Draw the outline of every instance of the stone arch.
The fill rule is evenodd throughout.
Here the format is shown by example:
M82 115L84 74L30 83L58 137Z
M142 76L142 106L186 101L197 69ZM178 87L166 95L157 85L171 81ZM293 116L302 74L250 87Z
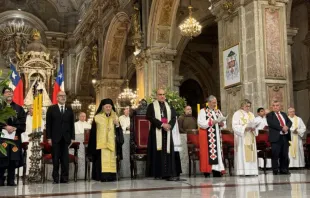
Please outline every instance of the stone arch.
M150 47L167 47L171 49L175 48L173 40L174 33L176 28L176 15L178 8L180 0L162 0L160 1L152 1L148 26L147 37L147 46Z
M130 28L130 20L128 15L124 12L118 12L112 20L108 29L107 34L105 41L103 55L103 67L101 71L102 71L102 77L116 78L120 78L121 73L120 75L121 64L127 38L127 35Z
M79 82L81 81L83 73L84 73L84 67L85 61L87 57L87 53L90 53L91 51L89 47L85 47L78 56L77 61L76 59L77 66L75 78L75 85L74 90L75 94L77 94L79 90L80 83Z

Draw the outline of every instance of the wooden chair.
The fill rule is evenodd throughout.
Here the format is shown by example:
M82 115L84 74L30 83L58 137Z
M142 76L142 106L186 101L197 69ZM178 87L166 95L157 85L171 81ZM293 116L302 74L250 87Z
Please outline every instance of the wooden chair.
M23 169L23 175L22 177L23 185L27 184L26 183L26 178L27 162L27 153L29 142L23 142L21 147L22 147L23 162L23 166L21 167L23 167L22 171ZM18 167L17 172L17 186L19 183L19 170L20 170Z
M48 144L46 137L46 132L44 129L43 134L43 142L40 143L40 144L42 151L42 164L41 171L42 182L44 183L47 177L48 169L49 168L45 165L48 164L53 164L52 161L52 153L51 155L52 149L50 144ZM74 179L75 183L77 180L78 162L78 151L80 144L80 142L73 142L69 148L70 149L74 149L74 154L69 154L69 164L72 163L74 163Z
M199 133L198 129L194 129L190 130L186 130L187 134L187 145L188 149L189 165L188 164L189 172L189 177L191 177L192 169L192 164L193 166L193 174L195 178L196 176L196 161L199 161Z
M87 150L88 152L88 146L90 131L90 129L85 129L84 132L84 140L83 144L85 148L85 176L84 180L86 181L86 180L90 181L91 176L90 171L90 163L92 163L92 160L90 156L89 157Z
M145 104L141 104L136 110L133 114L130 119L130 162L131 178L136 180L137 176L137 161L146 161L147 157L147 148L148 138L150 127L150 123L146 118L146 111L147 105Z
M222 136L223 154L224 164L226 167L226 159L228 162L229 175L232 176L232 169L234 166L234 134L230 131L226 129L222 129L221 132Z
M267 159L271 159L272 158L271 145L268 139L269 135L268 134L268 130L259 130L259 133L256 139L257 150L259 150L257 154L258 159L259 158L263 158L264 162L264 174L266 174L266 169Z

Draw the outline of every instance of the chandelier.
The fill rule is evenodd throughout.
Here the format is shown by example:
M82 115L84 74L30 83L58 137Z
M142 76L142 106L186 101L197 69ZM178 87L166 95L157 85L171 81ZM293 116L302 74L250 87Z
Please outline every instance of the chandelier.
M90 124L91 124L95 115L96 107L96 105L92 103L92 105L91 103L88 107L89 117L87 122Z
M137 94L137 92L132 90L132 89L129 88L129 82L127 78L126 83L126 87L123 91L123 92L120 93L117 100L119 105L122 107L131 106L131 107L135 107L136 101L138 97Z
M188 6L189 12L189 16L183 23L179 25L179 28L181 32L182 37L183 36L190 37L192 40L192 37L195 37L201 34L201 31L202 27L198 21L194 18L192 16L192 11L193 7L190 5Z
M78 99L76 99L72 102L71 106L73 110L73 111L77 111L81 110L81 107L82 105Z

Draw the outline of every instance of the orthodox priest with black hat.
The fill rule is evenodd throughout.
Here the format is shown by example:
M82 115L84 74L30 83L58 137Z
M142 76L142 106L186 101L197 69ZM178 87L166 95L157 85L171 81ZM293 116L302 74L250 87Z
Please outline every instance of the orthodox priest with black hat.
M155 179L165 179L169 181L175 181L177 176L176 169L174 146L172 135L172 130L175 124L176 120L176 115L175 111L165 100L165 91L162 89L158 89L157 92L157 100L156 100L148 106L146 115L147 119L151 122L151 126L148 139L147 154L147 176L151 177L155 177Z
M13 102L13 91L10 87L6 87L2 90L2 94L7 105L16 111L16 116L8 119L5 124L3 123L0 124L2 131L4 139L0 137L0 142L7 152L7 157L0 152L0 186L4 186L5 182L4 173L7 168L7 186L16 186L15 181L14 183L15 177L15 169L21 167L23 164L23 160L21 144L21 134L25 131L26 125L26 113L22 107ZM15 143L15 145L12 145L5 142L6 138Z
M122 158L122 146L124 142L123 132L119 124L118 116L116 114L114 105L111 99L107 98L107 99L102 100L95 115L94 120L92 124L89 141L88 148L88 152L89 156L91 156L93 161L92 178L97 181L108 182L116 180L116 176L118 169L118 163Z

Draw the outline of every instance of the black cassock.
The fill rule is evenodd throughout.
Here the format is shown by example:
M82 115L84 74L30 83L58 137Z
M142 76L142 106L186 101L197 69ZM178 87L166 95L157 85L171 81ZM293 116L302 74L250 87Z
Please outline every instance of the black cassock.
M23 108L15 103L13 102L9 105L17 112L16 117L9 118L6 122L7 125L12 126L17 128L14 140L9 140L16 144L16 146L9 144L5 144L5 139L1 138L0 139L0 143L5 147L7 152L7 156L6 156L1 153L0 154L0 181L3 181L3 176L6 168L7 170L8 168L8 182L10 183L14 183L14 180L15 168L21 167L23 164L23 158L21 144L21 134L25 131L26 125L26 114ZM5 125L1 123L1 130L3 129Z
M101 150L97 150L96 147L97 143L96 139L97 135L96 136L97 132L96 122L94 121L93 120L90 134L88 146L88 155L92 157L93 166L92 167L92 179L98 181L115 181L116 179L116 173L102 173L101 168ZM121 127L115 127L116 152L117 158L117 169L118 171L120 160L124 159L123 158L122 151L122 146L124 142L124 138L123 133Z
M162 150L160 151L157 150L156 137L156 128L161 129L162 122L155 118L155 113L153 103L148 106L146 115L147 119L151 122L151 126L148 139L147 154L147 170L146 172L148 177L162 178L166 178L173 177L177 176L174 147L172 131L170 137L170 153L167 153L167 132L162 129ZM174 109L171 107L171 119L169 123L171 126L171 131L174 126L176 121L176 114ZM167 118L167 111L164 104L159 102L161 109L163 109L163 114L162 118Z

